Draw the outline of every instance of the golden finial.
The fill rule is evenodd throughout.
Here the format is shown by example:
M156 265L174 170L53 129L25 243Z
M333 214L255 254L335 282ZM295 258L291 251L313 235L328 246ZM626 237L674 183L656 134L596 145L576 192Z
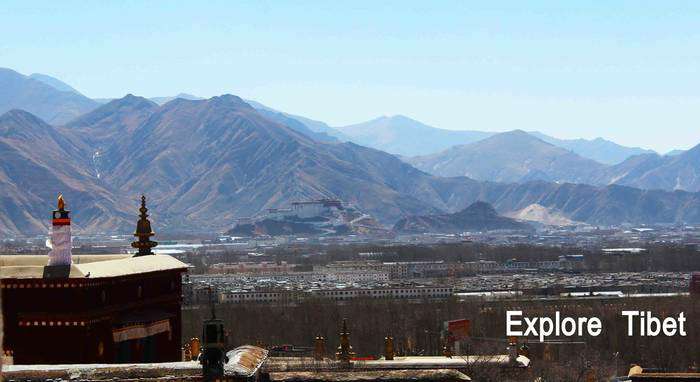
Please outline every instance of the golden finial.
M350 345L349 338L350 333L347 328L347 319L343 318L342 331L340 334L340 344L337 349L336 358L347 366L350 362L351 358L355 356L355 354L352 350L352 346Z
M323 336L319 335L315 337L314 346L314 359L317 361L321 361L324 359L325 353L325 339Z
M148 218L148 210L146 207L146 199L144 195L141 196L140 218L137 223L137 227L134 236L138 238L138 240L131 243L131 246L139 250L135 255L136 256L152 255L151 249L157 245L157 242L150 240L150 237L155 235L151 228L151 224Z
M70 211L65 209L65 201L62 194L59 192L57 199L57 209L53 211L53 221L54 225L61 225L70 224L69 215Z
M57 207L58 211L64 211L65 209L65 204L63 196L60 192L57 199Z
M394 340L392 336L388 334L385 338L385 345L384 354L385 360L393 360L394 358Z

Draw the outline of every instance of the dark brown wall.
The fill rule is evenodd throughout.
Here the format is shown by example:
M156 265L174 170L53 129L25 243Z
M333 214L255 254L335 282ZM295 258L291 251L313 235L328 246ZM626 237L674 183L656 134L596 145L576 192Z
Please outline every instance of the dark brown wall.
M180 360L181 332L181 272L177 270L102 279L35 279L31 280L13 279L2 279L2 310L5 327L4 349L12 349L15 363L24 364L89 363L93 362L116 363L116 346L113 342L112 330L122 318L140 312L152 310L163 311L170 316L172 332L170 337L166 334L157 335L150 346L156 346L155 359L151 348L150 360L159 362ZM141 352L138 344L133 344L132 359L125 361L138 362ZM31 321L31 326L18 326L20 321ZM99 355L98 348L102 340L103 355ZM69 326L65 327L65 322L70 322Z

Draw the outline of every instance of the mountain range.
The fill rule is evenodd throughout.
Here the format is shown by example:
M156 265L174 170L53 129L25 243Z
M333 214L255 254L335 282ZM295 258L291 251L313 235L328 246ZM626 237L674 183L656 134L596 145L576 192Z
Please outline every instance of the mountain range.
M622 186L596 187L586 185L531 182L516 184L481 182L464 177L444 178L426 174L387 153L350 143L331 143L317 142L288 127L267 119L238 97L227 95L204 100L175 99L161 107L141 97L128 95L103 106L61 127L53 127L24 111L11 111L0 118L0 152L3 157L1 191L3 196L4 230L13 233L45 233L48 212L57 192L62 191L73 208L77 225L91 232L123 231L132 228L137 196L147 193L155 222L163 230L223 230L230 227L234 218L253 215L267 208L284 206L293 201L323 198L341 199L376 217L385 224L391 224L406 216L431 215L460 210L479 200L491 203L501 213L520 210L535 203L575 221L599 224L670 222L700 222L700 193L647 191ZM94 160L96 150L101 150L99 162Z
M291 127L294 129L315 139L326 142L345 142L354 141L348 136L323 122L300 116L279 111L252 100L244 100L259 112L267 117Z
M661 156L655 153L635 155L616 165L606 165L581 156L573 152L546 142L529 133L518 130L497 134L472 144L455 146L438 153L422 157L404 158L408 162L422 170L438 176L466 176L478 180L506 182L524 182L535 180L591 184L601 186L616 184L648 189L700 191L700 145L675 155Z
M454 146L437 154L407 159L409 163L422 170L440 176L465 176L478 180L505 182L522 182L530 180L540 180L561 182L584 183L605 166L590 159L584 158L568 150L545 142L523 131L515 131L497 134L485 139L466 145Z
M30 112L50 124L60 125L99 106L97 102L78 93L71 91L62 91L53 86L59 86L55 81L53 85L49 85L45 76L39 75L25 76L10 69L0 68L0 114L4 113L13 109L20 109Z
M430 126L402 115L378 118L362 123L339 127L332 127L323 122L301 116L279 111L252 100L245 101L263 114L302 132L318 140L329 141L349 141L398 155L410 157L430 155L446 149L452 146L469 144L489 137L497 133L472 130L458 131L442 129ZM15 108L29 111L50 123L59 125L114 99L89 99L71 86L54 77L37 73L28 76L24 76L10 69L0 69L0 83L5 89L0 89L0 113ZM599 138L591 140L581 139L559 139L537 132L529 132L544 141L569 150L585 158L592 159L604 164L616 164L633 155L655 153L652 151L634 147L627 147ZM186 93L181 93L174 96L153 97L149 99L160 106L177 98L192 100L200 100L204 98Z
M644 154L631 157L619 164L607 168L601 173L588 182L594 184L618 184L647 189L683 190L696 192L700 190L700 144L692 148L672 155Z
M252 215L263 209L288 204L292 201L326 197L334 197L363 206L364 210L388 220L394 220L406 212L437 211L431 204L444 205L428 183L434 178L417 170L388 154L349 143L328 144L315 141L292 129L264 117L238 97L227 95L201 101L176 99L160 107L143 98L130 96L109 103L66 125L75 132L91 132L83 135L96 137L89 143L95 151L100 150L100 180L117 192L130 195L146 190L159 210L170 215L167 219L174 224L201 224L208 228L214 226L223 227L235 217ZM115 129L121 132L116 140L111 133L99 133Z
M162 105L138 96L128 95L97 107L61 124L49 124L26 111L12 110L0 116L0 231L7 233L37 234L46 232L49 212L58 192L63 192L74 214L76 229L88 232L127 232L133 227L138 195L147 194L154 222L162 230L225 231L231 227L234 218L252 216L265 209L288 205L294 201L324 198L340 199L390 225L408 216L431 216L451 214L479 201L489 203L503 216L536 208L537 216L549 216L594 224L700 222L700 194L680 191L645 190L616 185L602 186L545 181L535 176L523 176L515 183L481 181L462 176L444 177L428 174L386 152L337 139L322 140L285 118L299 120L288 114L265 113L235 95L225 95L204 100L176 98ZM681 162L651 161L666 169L686 169L683 161L696 159L694 149L676 157ZM556 159L562 149L548 148L544 152ZM561 163L565 165L590 159L575 158ZM57 99L68 93L54 89ZM653 179L649 169L641 179ZM313 132L323 132L317 127L304 126ZM332 137L332 127L324 133ZM44 85L40 81L23 78Z
M585 158L591 159L601 163L610 165L619 163L632 156L644 154L656 154L653 150L644 149L637 147L631 147L623 146L611 141L599 137L591 140L583 139L560 139L535 131L528 133L546 142L573 152Z
M331 127L326 123L291 114L278 111L254 101L246 100L256 109L283 114L286 117L304 125L314 132L323 133L342 141L349 141L404 157L423 156L437 153L456 145L462 145L477 142L499 133L474 130L449 130L433 127L405 116L400 115L380 117L363 123L338 127ZM596 138L591 140L583 139L561 139L549 136L540 132L534 131L529 133L541 140L573 152L585 158L594 160L603 164L617 164L634 155L649 154L656 152L636 147L627 147L602 138Z

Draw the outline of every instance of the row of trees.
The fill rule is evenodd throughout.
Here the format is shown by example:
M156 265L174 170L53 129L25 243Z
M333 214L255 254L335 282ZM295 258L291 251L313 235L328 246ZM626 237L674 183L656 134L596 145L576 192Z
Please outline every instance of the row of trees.
M576 343L542 345L533 338L528 339L534 370L539 370L543 376L556 370L577 368L577 372L612 374L625 372L631 363L671 370L685 370L692 365L700 365L700 323L700 304L697 298L679 297L660 299L561 300L552 302L512 301L426 301L416 302L377 300L356 300L341 304L323 300L310 300L294 306L273 306L260 304L222 305L217 307L218 315L224 319L228 330L230 346L260 343L267 345L293 344L300 346L312 346L314 336L321 335L327 338L327 350L331 354L338 345L338 335L342 318L347 318L351 334L351 343L358 355L378 355L382 353L384 336L391 334L395 339L395 347L401 354L441 354L443 343L441 339L442 321L468 317L472 322L470 352L476 354L502 354L506 352L505 319L507 310L523 310L527 317L553 316L555 311L560 311L562 315L577 317L599 317L603 323L603 332L599 337L566 338ZM681 311L688 317L687 336L663 337L627 336L626 320L619 312L626 310L649 310L658 316L676 316ZM184 311L184 338L199 335L202 320L208 316L208 309L203 308Z

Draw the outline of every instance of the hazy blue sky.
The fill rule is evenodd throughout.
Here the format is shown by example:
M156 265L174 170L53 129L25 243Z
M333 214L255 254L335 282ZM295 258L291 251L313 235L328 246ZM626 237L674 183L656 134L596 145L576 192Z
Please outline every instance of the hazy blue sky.
M491 130L534 129L563 138L601 136L626 144L653 148L661 151L692 146L700 141L700 1L679 2L667 1L510 2L382 1L210 2L138 1L88 1L4 1L0 9L0 65L26 74L41 72L60 78L90 97L118 97L130 92L142 96L162 96L185 92L203 96L230 93L257 100L275 108L340 125L355 123L382 115L403 114L441 128Z

